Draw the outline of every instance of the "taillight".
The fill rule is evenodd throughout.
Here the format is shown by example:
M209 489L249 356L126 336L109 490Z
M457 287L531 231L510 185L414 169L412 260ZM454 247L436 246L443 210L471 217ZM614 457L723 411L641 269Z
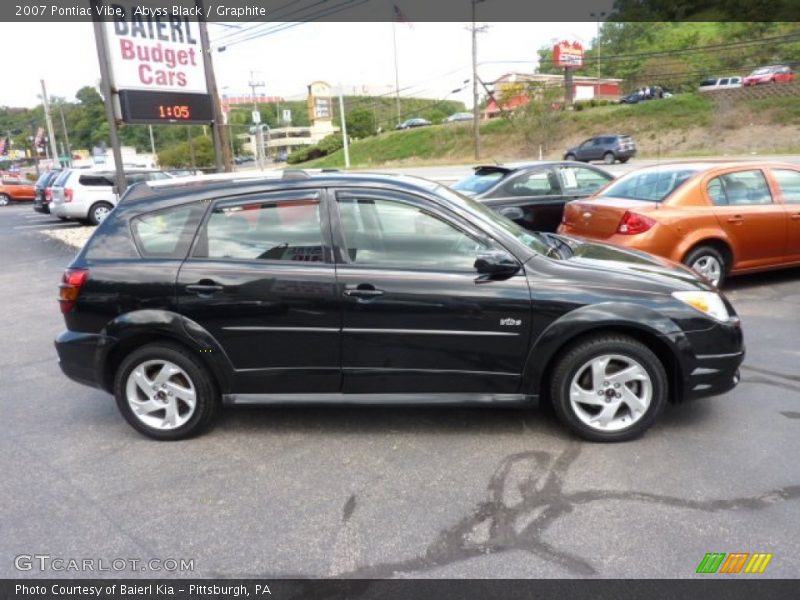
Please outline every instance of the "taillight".
M52 189L50 188L45 188L44 194L45 200L46 203L50 203L52 200Z
M62 282L59 288L59 300L62 313L66 314L71 311L80 294L82 288L88 278L89 271L85 269L67 269L62 276Z
M70 188L64 188L64 193L63 191L64 197L64 201L67 202L71 202L73 198L73 190Z
M645 232L651 228L656 222L655 220L633 212L626 211L621 220L617 230L617 233L628 235L633 235Z

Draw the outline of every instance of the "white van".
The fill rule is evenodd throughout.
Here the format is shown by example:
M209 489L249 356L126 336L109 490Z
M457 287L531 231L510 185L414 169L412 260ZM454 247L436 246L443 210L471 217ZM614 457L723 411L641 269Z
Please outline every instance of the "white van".
M53 183L52 192L51 214L63 220L72 219L91 222L94 226L102 221L118 202L118 196L115 190L115 173L101 170L65 169ZM138 182L172 178L167 173L155 170L139 170L135 171L127 171L125 175L128 186Z
M698 89L702 92L719 90L741 88L743 78L740 76L728 76L730 77L712 78L706 79L701 82Z

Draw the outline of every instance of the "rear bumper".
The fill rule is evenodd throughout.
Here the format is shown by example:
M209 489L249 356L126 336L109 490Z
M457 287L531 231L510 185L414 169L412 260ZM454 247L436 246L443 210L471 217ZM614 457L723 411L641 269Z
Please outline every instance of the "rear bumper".
M106 390L102 368L102 358L105 354L105 350L115 342L114 338L98 334L73 332L68 330L59 334L55 340L55 345L58 356L60 368L65 375L76 382L93 387Z

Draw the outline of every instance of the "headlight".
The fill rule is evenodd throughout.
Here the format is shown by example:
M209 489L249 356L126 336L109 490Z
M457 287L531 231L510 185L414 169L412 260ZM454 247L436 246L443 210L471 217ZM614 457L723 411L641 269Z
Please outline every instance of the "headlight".
M725 305L720 296L716 293L708 291L677 291L672 293L672 296L699 311L720 321L725 321L729 320L730 316Z

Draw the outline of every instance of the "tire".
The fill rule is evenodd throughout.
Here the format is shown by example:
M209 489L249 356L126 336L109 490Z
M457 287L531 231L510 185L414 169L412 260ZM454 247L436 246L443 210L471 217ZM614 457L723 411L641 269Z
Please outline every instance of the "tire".
M110 211L113 210L113 206L106 202L97 202L90 207L88 214L88 219L89 223L96 226L103 221Z
M666 405L668 393L667 376L663 365L656 355L642 343L625 335L609 333L588 338L573 345L558 359L550 381L550 396L554 410L559 419L581 438L595 442L618 442L630 440L640 436L653 424ZM599 369L605 379L595 383L593 373ZM620 375L628 370L633 371L629 377Z
M717 288L721 288L726 278L729 267L725 260L724 256L715 248L711 246L701 246L688 253L682 262L699 274L705 277Z
M132 427L146 436L156 440L167 441L189 438L202 432L211 426L219 409L219 397L214 385L203 364L186 349L169 344L157 343L144 346L134 351L124 359L115 373L114 392L117 405L123 416ZM159 389L151 386L157 386L160 375L163 382ZM194 407L190 406L193 397Z
M575 154L570 153L565 156L565 160L568 161L576 161L577 159Z
M611 152L606 152L603 156L603 162L606 164L610 165L615 163L616 159L613 153Z
M10 196L6 194L0 194L0 206L6 206L10 204Z
M630 158L631 157L628 157L624 158L620 158L619 161L620 163L624 164L628 162Z

